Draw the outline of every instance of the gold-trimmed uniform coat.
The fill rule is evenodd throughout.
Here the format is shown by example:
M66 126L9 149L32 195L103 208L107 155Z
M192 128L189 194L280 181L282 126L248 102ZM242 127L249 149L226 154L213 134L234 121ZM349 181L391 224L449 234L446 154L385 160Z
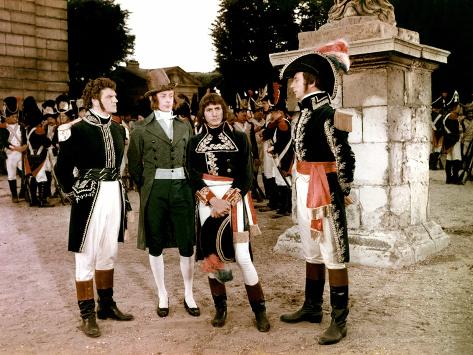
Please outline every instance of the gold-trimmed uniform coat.
M354 175L355 163L355 156L348 142L348 132L336 128L334 120L335 110L331 105L328 95L324 92L318 92L304 98L299 105L301 110L300 115L293 124L292 136L296 161L319 162L336 162L337 173L326 173L331 195L332 215L328 217L332 219L336 244L336 249L339 262L349 262L349 252L347 224L344 201L344 196L349 196Z

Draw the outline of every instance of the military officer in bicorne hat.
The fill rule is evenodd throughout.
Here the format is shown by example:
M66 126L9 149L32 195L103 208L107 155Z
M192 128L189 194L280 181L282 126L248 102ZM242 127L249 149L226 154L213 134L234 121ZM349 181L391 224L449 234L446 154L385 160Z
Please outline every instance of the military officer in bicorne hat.
M313 52L297 57L281 69L281 78L293 79L290 87L298 100L301 112L294 123L292 136L295 153L295 173L293 187L296 193L297 216L303 251L306 263L305 298L302 308L294 313L281 315L281 321L291 323L306 321L319 324L322 319L322 306L326 267L328 271L330 290L330 301L332 309L330 327L319 337L319 345L338 343L347 333L346 321L348 313L348 276L346 264L349 260L349 252L345 206L352 202L349 196L354 173L355 158L348 141L348 133L351 129L351 116L336 111L331 104L331 100L335 97L337 88L337 69L349 70L348 47L345 41L337 40Z
M182 121L173 113L175 88L176 84L171 82L163 69L155 69L148 72L148 90L144 96L150 100L152 112L144 120L137 124L131 134L128 152L128 169L133 180L140 190L140 209L138 239L138 248L144 250L148 247L150 264L157 288L159 300L157 311L158 316L167 317L169 310L168 294L165 284L163 248L178 246L180 257L180 268L184 283L184 297L183 304L187 312L193 316L200 316L200 310L193 297L194 257L195 236L194 221L194 199L185 168L186 156L186 148L193 131L189 121Z

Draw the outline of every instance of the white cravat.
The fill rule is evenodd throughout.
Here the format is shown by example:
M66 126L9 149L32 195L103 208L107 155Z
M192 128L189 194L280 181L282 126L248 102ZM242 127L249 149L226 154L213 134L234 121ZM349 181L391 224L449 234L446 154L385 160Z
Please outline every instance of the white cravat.
M175 116L173 115L172 111L168 112L165 112L157 110L155 111L154 111L156 119L163 129L170 140L172 140L173 134L173 127L172 123Z

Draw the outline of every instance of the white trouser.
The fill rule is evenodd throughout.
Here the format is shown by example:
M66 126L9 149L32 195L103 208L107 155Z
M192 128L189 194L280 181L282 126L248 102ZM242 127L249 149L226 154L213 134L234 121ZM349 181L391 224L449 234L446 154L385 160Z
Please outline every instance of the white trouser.
M297 196L297 218L302 245L303 252L306 262L311 263L325 264L328 269L342 269L347 266L343 263L338 262L335 240L332 235L331 224L330 218L323 217L323 231L317 239L312 239L310 226L311 222L311 209L307 208L306 203L310 176L301 174L296 171L295 185Z
M17 172L17 168L21 170L22 170L22 153L17 151L7 150L6 153L7 157L6 164L7 172L8 176L8 180L16 180Z
M461 148L461 144L459 140L449 151L447 154L446 159L447 160L462 160Z
M242 272L244 283L249 286L255 286L259 281L258 275L250 256L249 249L249 243L235 243L234 245L236 262ZM214 273L209 273L208 276L210 278L215 279L216 277Z
M271 144L269 140L267 140L263 142L263 170L263 174L265 178L269 179L274 177L273 173L273 169L274 165L272 155L266 151L270 148Z
M99 184L99 190L95 205L85 239L82 253L75 253L76 269L76 281L86 281L93 278L95 270L108 270L113 269L117 255L118 245L118 236L121 220L121 193L118 181L101 181Z
M46 171L51 171L51 165L48 159L46 159L41 168L35 177L37 183L45 182L49 181L47 179Z
M237 264L242 271L244 282L247 285L252 286L258 283L258 276L255 268L250 256L249 249L249 242L237 241L234 238L233 243L235 254L235 259ZM231 183L226 183L207 181L206 179L206 183L217 198L222 198L225 193L230 187ZM201 225L203 225L207 218L212 218L210 215L211 208L205 205L201 202L199 202L199 213ZM244 219L243 214L243 209L241 206L237 211L238 216L237 220L239 225L243 223ZM238 204L242 205L244 201L239 201ZM209 277L213 278L215 277L212 273ZM243 228L243 225L241 225L239 230Z

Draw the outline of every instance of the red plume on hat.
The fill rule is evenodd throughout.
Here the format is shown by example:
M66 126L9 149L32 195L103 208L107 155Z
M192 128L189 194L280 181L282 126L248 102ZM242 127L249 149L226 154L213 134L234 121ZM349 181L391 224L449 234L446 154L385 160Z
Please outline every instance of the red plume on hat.
M331 60L337 69L341 69L345 72L349 72L348 71L350 67L350 62L348 52L348 43L343 39L338 39L334 41L326 44L321 47L317 48L316 51L317 52L324 54Z

